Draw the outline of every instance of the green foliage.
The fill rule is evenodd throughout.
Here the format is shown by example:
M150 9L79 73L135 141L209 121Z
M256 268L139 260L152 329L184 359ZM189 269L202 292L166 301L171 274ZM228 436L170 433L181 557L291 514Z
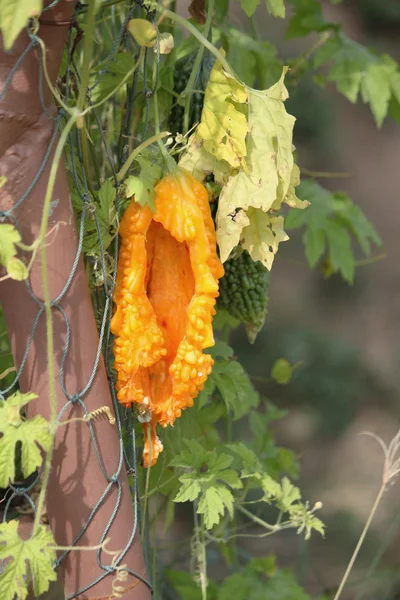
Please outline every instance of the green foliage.
M264 89L274 84L279 78L282 72L283 64L277 55L277 51L276 47L264 40L255 39L244 32L232 27L225 26L221 30L221 38L227 53L227 58L240 79L247 85Z
M97 267L97 261L100 261L103 253L107 251L117 233L118 224L115 203L116 191L111 179L107 179L101 186L97 194L96 200L90 202L86 208L84 223L84 231L82 248L84 255L95 258L94 278L95 276L95 285L102 284L104 275L101 269ZM73 206L76 217L80 221L84 207L82 199L79 193L73 188L71 193ZM110 256L110 265L112 260Z
M286 32L286 37L289 39L305 36L313 32L323 32L336 27L332 24L326 22L323 16L321 3L317 0L289 0L294 10Z
M37 397L33 393L23 394L16 392L5 401L0 399L0 432L2 436L0 440L0 487L5 488L9 482L15 482L15 457L16 447L18 443L22 444L21 457L23 474L26 478L41 465L43 460L39 446L47 452L51 441L48 422L42 417L38 415L31 419L25 420L21 415L21 411L25 405Z
M155 210L154 200L155 196L154 186L161 177L162 175L162 170L150 157L144 156L138 156L136 160L140 168L140 172L136 175L129 175L125 181L125 196L130 199L134 194L136 202L143 206L148 204L153 211Z
M208 600L254 600L310 600L310 596L302 589L296 581L293 572L289 569L279 569L276 565L275 556L269 554L268 556L252 559L237 572L229 576L219 585L214 581L210 579L207 594ZM180 596L180 600L201 600L202 596L200 587L189 574L181 571L168 570L167 576L176 591Z
M171 466L182 468L187 471L178 478L182 485L173 501L182 502L198 500L197 512L204 516L204 523L207 530L218 524L226 509L233 517L234 499L231 489L240 489L242 485L237 473L229 468L233 458L226 454L215 451L207 451L197 442L193 440L184 440L187 448L183 451L170 462Z
M18 521L13 520L0 524L0 560L6 560L4 571L0 576L1 582L2 600L23 600L27 598L29 590L31 587L36 598L49 589L50 582L56 581L57 576L54 570L54 565L56 558L54 539L50 531L44 527L40 525L35 533L25 540L18 535Z
M316 69L327 64L332 63L326 80L335 82L338 90L348 98L352 103L356 102L360 93L363 102L369 104L378 126L381 126L388 112L390 98L400 103L400 73L396 61L387 55L378 56L365 47L352 40L340 31L335 33L314 55L313 64Z
M328 262L324 272L328 275L339 272L346 281L353 283L356 263L351 236L352 235L366 256L371 256L371 244L382 246L382 241L372 225L367 219L359 207L355 205L347 195L341 192L331 193L312 180L306 180L300 185L298 193L302 197L306 198L311 202L311 206L305 211L290 211L286 219L287 230L305 227L302 239L305 247L305 253L310 266L314 267L325 254Z
M0 224L0 262L5 268L10 278L19 281L26 279L28 276L28 271L26 266L21 259L17 258L17 250L21 245L21 238L20 234L14 226L10 224Z
M218 342L210 351L215 360L213 369L206 382L204 389L199 395L197 400L201 408L207 401L208 397L213 397L217 391L225 404L227 412L232 414L234 420L240 419L248 413L250 409L258 406L259 398L248 376L241 365L232 356L232 349L222 342Z
M254 343L257 335L263 326L267 312L269 280L269 273L265 266L259 261L255 262L247 251L243 251L239 256L226 261L224 265L225 273L218 284L220 293L217 303L239 321L244 323L250 343Z
M285 5L283 0L265 0L266 7L268 11L272 16L281 18L285 18L286 13L285 9ZM240 0L241 5L247 16L251 17L254 13L257 7L260 3L260 0Z
M270 555L262 558L251 559L241 571L226 578L220 590L216 600L229 600L234 597L237 600L309 600L309 596L304 591L295 580L294 574L288 569L281 570L276 568L275 561L275 557Z

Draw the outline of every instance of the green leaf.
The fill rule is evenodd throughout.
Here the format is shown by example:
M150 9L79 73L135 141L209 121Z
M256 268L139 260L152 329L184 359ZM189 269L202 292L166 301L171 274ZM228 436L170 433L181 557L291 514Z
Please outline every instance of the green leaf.
M342 32L338 32L314 53L313 65L316 69L328 63L332 63L327 79L336 83L337 89L347 97L352 103L356 102L361 92L363 102L369 104L378 126L380 127L389 110L389 104L392 97L398 98L398 94L400 90L400 74L397 63L391 58L386 55L378 56L365 47L350 39Z
M325 228L325 233L329 249L329 256L330 262L335 272L340 272L345 280L349 283L352 283L354 279L355 263L354 255L352 249L350 237L346 230L341 224L334 221L328 221Z
M248 96L246 89L240 82L224 71L220 62L216 61L211 71L210 78L205 91L203 109L201 121L196 130L195 137L197 141L203 145L204 149L218 160L224 160L234 168L238 168L245 163L246 147L245 139L249 129L247 123L246 117L242 109L247 102Z
M155 192L154 187L156 183L162 176L162 169L155 163L145 156L139 156L136 160L140 167L140 172L137 176L133 175L128 177L125 182L125 192L127 199L135 195L135 201L139 203L142 206L149 205L152 211L155 212L155 206L154 202L155 196Z
M237 442L235 443L227 444L223 447L234 455L233 467L237 468L241 473L241 478L247 478L254 477L259 480L262 478L263 472L263 466L254 451L242 442Z
M249 424L252 435L251 448L258 458L262 465L261 473L267 473L278 480L284 472L292 477L297 477L299 469L298 460L295 454L291 451L277 446L272 433L271 423L286 416L286 411L281 410L268 401L266 412L255 411L251 411L249 415Z
M27 279L29 275L28 267L22 262L23 261L15 256L8 261L7 266L7 272L11 279L15 280L20 281Z
M1 577L2 600L25 600L28 595L28 586L32 585L35 597L39 596L48 590L51 581L56 581L57 576L54 570L54 564L56 559L55 544L52 533L40 524L36 533L29 538L24 540L18 535L18 520L13 520L0 524L0 560L8 560Z
M145 206L148 202L149 196L149 191L146 186L143 180L139 177L131 175L127 178L125 182L125 192L127 197L130 198L135 195L135 201L139 203L141 206Z
M191 574L186 571L179 571L170 569L166 569L166 574L167 578L179 595L181 600L202 600L202 594L200 585L194 580ZM218 587L217 583L207 577L207 600L216 600Z
M293 572L289 569L280 570L275 567L275 556L267 556L250 560L240 573L236 573L227 577L220 586L217 600L230 600L233 598L236 600L310 600L310 598L296 582Z
M243 573L236 573L225 578L220 588L218 596L218 600L232 600L233 598L236 600L250 600L251 598L252 588L254 591L254 583L247 577L243 576Z
M397 68L395 64L388 65L376 64L371 64L368 68L362 81L361 90L364 101L370 103L371 110L379 127L381 126L388 112L389 103L392 93L392 77L396 75Z
M204 515L204 522L206 529L211 529L214 525L218 524L226 509L227 509L232 519L233 514L233 509L234 499L232 493L226 488L220 485L214 485L214 486L206 488L198 504L197 513Z
M325 22L322 12L322 4L317 0L289 0L294 9L294 14L290 20L286 34L286 38L289 39L308 35L313 32L321 32L331 27L331 24Z
M368 220L359 207L350 200L347 195L337 191L334 195L334 211L337 217L337 220L343 223L353 233L357 240L365 255L369 256L371 251L370 242L380 247L382 244L382 240L372 225Z
M99 206L96 205L96 213L99 219L100 233L104 249L107 249L111 241L112 237L110 230L112 227L116 225L116 215L115 204L116 190L110 179L107 179L100 188L99 193Z
M270 14L275 17L281 18L285 18L286 14L286 10L285 8L284 1L282 0L265 0L267 9Z
M186 470L179 478L181 486L174 500L176 502L181 502L198 500L198 513L204 515L205 528L210 529L219 522L226 510L233 516L234 499L231 489L240 489L242 484L236 471L229 468L234 457L215 450L211 451L207 450L194 440L185 440L186 448L171 460L170 466L182 468Z
M305 248L305 252L309 265L313 268L317 263L323 254L326 246L325 236L324 231L319 229L314 228L310 228L306 230L303 236L303 241Z
M308 502L302 503L300 490L290 482L288 478L284 477L280 484L270 476L265 474L262 478L261 484L264 494L263 500L268 504L276 506L283 514L287 515L288 520L292 526L296 528L298 534L305 532L305 539L309 539L313 530L317 530L323 537L324 533L324 524L314 515L315 511L321 508L322 504L317 502L311 510Z
M21 241L21 237L18 231L13 225L9 224L0 224L0 263L7 268L9 261L15 257L17 253L16 245Z
M20 32L26 27L31 17L38 16L42 10L43 4L43 0L29 0L29 3L24 0L0 0L0 29L2 33L4 49L9 50L13 45Z
M276 360L272 368L271 372L271 376L278 384L285 385L290 382L293 372L293 368L287 359L281 358Z
M98 194L98 201L92 203L85 216L84 227L83 250L86 255L96 257L101 256L101 247L106 251L117 231L117 222L115 204L116 190L111 179L106 179L100 188ZM73 202L79 216L83 208L82 204L79 199L73 193ZM95 213L97 220L97 225L93 214Z
M285 10L285 6L283 0L265 0L266 6L268 11L272 16L276 17L285 18L286 13ZM260 0L240 0L241 5L247 16L251 17L254 13L256 9L260 2Z
M23 394L17 392L5 400L0 400L0 432L1 436L0 441L0 488L7 488L9 481L15 482L15 458L16 446L19 441L22 445L21 455L22 459L22 470L25 478L32 474L42 463L42 456L40 448L48 452L51 442L51 436L49 430L49 423L42 417L38 415L31 419L25 421L21 415L21 409L29 402L38 397L33 393Z
M182 485L178 493L174 498L174 502L182 502L193 501L199 496L201 492L201 488L198 482L194 480L190 477L187 480L184 475L180 479Z
M219 358L224 358L228 359L233 357L234 352L232 347L231 347L225 342L221 340L216 340L215 344L212 348L208 349L208 352L214 359Z
M326 190L313 180L306 180L299 187L299 195L310 200L311 206L305 211L290 210L285 220L286 228L290 230L305 226L306 228L302 238L305 246L306 257L310 266L314 267L327 250L327 260L331 270L326 273L339 272L345 280L352 284L354 278L355 258L350 235L351 233L360 246L365 255L369 256L371 251L371 243L381 247L382 241L372 225L361 211L346 194L339 192L332 193Z
M215 15L216 23L218 24L223 23L226 18L228 14L229 8L229 0L219 0L215 7Z
M237 361L232 359L228 360L220 355L216 357L213 369L207 381L207 390L209 395L213 394L217 389L226 406L227 411L232 411L234 420L242 418L250 409L257 406L259 401L259 397L243 367Z
M134 57L133 53L121 52L116 54L110 64L106 65L103 61L94 66L90 84L92 87L96 81L96 85L91 93L92 102L97 102L109 95L118 87L128 71L132 68ZM107 66L107 71L103 74L103 69ZM100 74L103 76L99 79ZM122 89L121 91L117 93L122 93Z
M277 56L277 51L276 47L266 41L254 39L249 35L244 32L232 27L224 27L222 32L224 43L227 47L227 59L237 74L241 81L252 87L260 89L266 88L274 84L279 78L282 72L283 65Z
M260 2L260 0L240 0L241 6L242 8L245 12L248 17L251 17L254 13L256 9Z

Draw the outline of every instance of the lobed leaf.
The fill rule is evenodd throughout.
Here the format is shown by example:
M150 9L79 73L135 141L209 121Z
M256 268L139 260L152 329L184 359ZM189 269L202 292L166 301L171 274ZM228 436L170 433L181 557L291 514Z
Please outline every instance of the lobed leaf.
M0 400L0 433L3 437L0 437L0 488L6 488L10 481L15 482L15 457L16 447L18 443L22 444L21 454L22 470L24 477L28 477L32 473L42 464L42 454L40 448L47 452L51 443L51 436L49 430L49 423L42 417L38 415L31 419L25 420L21 415L21 410L27 403L36 398L36 394L31 393L27 394L17 392L6 400Z
M1 582L2 600L25 600L28 595L28 590L31 585L36 598L48 590L51 581L56 581L57 577L54 568L56 557L54 540L50 531L43 526L39 526L37 532L29 538L25 540L18 535L18 520L0 523L0 560L6 560L4 571L1 575Z

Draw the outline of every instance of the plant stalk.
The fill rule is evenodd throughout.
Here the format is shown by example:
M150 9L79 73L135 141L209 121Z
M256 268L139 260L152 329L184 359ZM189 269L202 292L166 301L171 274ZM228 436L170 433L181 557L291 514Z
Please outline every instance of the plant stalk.
M137 157L145 148L171 134L166 131L160 133L149 138L142 143L135 149L131 153L120 170L117 175L118 180L121 184L129 169Z
M53 321L52 322L51 302L47 266L47 252L45 240L48 223L50 205L55 184L58 167L60 162L64 146L66 143L70 132L76 121L76 116L72 115L68 121L61 135L56 148L50 172L44 201L43 212L38 240L40 245L44 303L45 307L47 339L47 354L49 381L50 419L50 445L49 450L46 455L41 489L38 500L32 533L32 538L37 532L40 524L51 467L54 445L57 415L54 358Z
M341 581L339 587L333 600L339 600L339 599L359 553L372 522L383 495L387 486L383 483L379 491L372 508L367 521L361 534L355 549Z
M79 112L82 112L84 108L90 73L90 63L92 55L93 41L95 26L96 0L89 0L87 23L84 39L84 47L83 62L81 72L81 79L79 87L79 94L77 104L77 108Z

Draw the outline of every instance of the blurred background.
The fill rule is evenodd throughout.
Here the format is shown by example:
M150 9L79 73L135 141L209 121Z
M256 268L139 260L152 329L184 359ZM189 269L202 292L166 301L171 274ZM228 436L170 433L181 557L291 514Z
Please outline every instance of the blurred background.
M293 567L310 593L328 592L338 584L369 514L382 480L383 453L377 442L361 433L369 430L389 443L400 427L399 390L400 342L400 277L397 261L400 247L399 232L400 218L399 185L400 129L389 117L381 129L377 129L369 108L360 103L355 107L330 85L325 91L306 78L292 91L286 109L297 118L294 138L300 167L313 171L346 172L348 177L319 179L320 183L331 190L343 190L360 206L383 239L385 257L357 268L354 286L349 286L337 275L326 281L320 271L308 269L299 233L291 231L291 240L280 247L271 277L269 312L266 325L252 348L247 343L244 332L238 331L233 337L234 350L254 380L255 385L279 407L290 411L275 429L279 444L294 450L300 458L300 487L305 498L324 502L319 516L328 525L325 539L314 536L310 543L304 543L295 534L273 536L270 542L256 541L262 555L268 550L276 551L280 564ZM385 495L351 577L362 584L348 589L343 598L394 600L400 597L400 519L399 486L398 482ZM325 16L332 21L338 21L350 38L400 60L400 4L399 0L347 0L335 6L323 1ZM289 58L301 49L297 44L282 42L285 25L267 17L261 9L257 18L263 37L277 44L283 57ZM267 380L273 363L279 356L300 363L289 386L273 388ZM304 49L311 46L309 38L304 41ZM257 550L252 540L252 553Z
M257 556L276 553L279 566L290 567L310 595L332 597L353 552L381 485L384 459L382 449L375 440L361 433L372 432L388 444L400 428L400 270L397 264L400 248L400 127L388 117L379 131L369 108L361 103L355 106L336 91L333 83L323 90L306 76L291 92L286 109L297 118L294 139L298 154L298 165L306 172L338 172L346 175L318 179L321 184L332 191L343 190L360 206L383 240L384 250L375 249L377 260L363 261L361 256L354 283L351 287L337 275L326 280L320 270L311 271L306 262L300 232L292 231L290 241L280 245L271 276L269 312L265 326L253 346L249 345L243 328L236 330L231 339L235 353L250 375L257 389L280 409L288 410L287 416L272 425L278 444L295 452L300 464L299 486L305 499L324 503L319 515L327 527L325 539L315 534L309 543L289 530L265 539L250 539L241 543L242 550ZM400 600L400 485L397 481L385 494L342 598L346 600ZM345 0L339 4L322 1L326 19L339 22L351 38L382 53L388 52L400 62L400 0ZM180 517L166 535L160 523L160 562L185 568L193 517L183 506L178 513ZM284 42L286 23L269 17L261 8L255 16L262 38L277 44L281 57L289 59L313 45L313 38ZM275 360L282 357L299 364L290 383L284 387L271 383L270 372ZM250 29L238 2L237 7L231 14L231 21L242 30ZM209 555L210 577L217 576L221 565ZM177 1L181 14L187 16L188 0ZM162 600L176 599L176 595L164 594ZM62 597L59 588L49 599Z

